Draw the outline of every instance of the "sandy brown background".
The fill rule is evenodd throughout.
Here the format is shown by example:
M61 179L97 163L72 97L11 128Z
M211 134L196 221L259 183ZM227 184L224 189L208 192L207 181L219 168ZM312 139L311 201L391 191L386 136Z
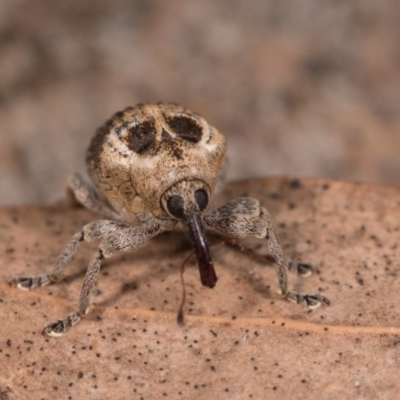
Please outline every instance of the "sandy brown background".
M0 205L13 204L0 210L0 400L65 398L206 399L320 398L329 399L394 399L399 393L400 330L398 321L400 188L348 183L326 179L359 180L400 186L400 2L396 0L227 0L181 1L123 0L0 0ZM228 186L220 201L244 194L257 197L269 208L276 223L285 256L314 262L322 272L306 281L290 274L291 288L324 293L333 303L312 313L276 297L274 270L223 247L212 248L219 280L216 290L201 288L194 262L187 265L186 278L188 294L186 327L178 327L175 320L181 294L179 266L190 247L187 237L179 231L159 237L138 251L105 261L93 298L92 314L61 340L45 339L39 335L44 323L74 310L85 269L97 244L83 245L70 265L68 278L60 284L25 293L9 287L7 281L16 274L38 273L50 269L69 237L96 216L85 210L53 206L17 206L28 203L48 204L63 198L66 174L84 170L84 152L95 129L117 110L142 101L176 101L199 112L228 136L232 179L285 174L301 178L250 180ZM247 243L266 253L266 245L252 239ZM306 180L304 176L324 176L324 180Z
M350 1L290 0L215 1L87 0L58 1L48 0L1 0L0 5L0 204L49 203L62 197L66 174L74 170L84 171L84 152L95 129L117 110L140 101L175 101L194 109L228 135L230 147L231 179L280 174L333 177L348 180L361 180L400 185L400 177L400 4L398 0L354 0Z
M260 199L274 216L285 256L309 261L320 267L320 273L306 279L289 273L290 287L303 292L319 292L331 299L331 305L314 311L283 300L276 293L276 278L274 269L222 245L211 248L219 281L213 290L201 286L195 261L191 260L186 267L185 276L187 295L185 327L178 327L176 317L182 295L179 267L191 249L187 236L178 230L159 236L136 251L105 260L93 295L91 313L62 338L44 338L39 334L45 323L75 311L85 269L98 244L83 243L68 267L65 281L29 292L10 288L6 281L16 274L37 274L49 269L66 242L81 226L96 217L85 209L35 206L0 208L0 400L80 399L121 400L210 400L287 400L387 400L397 399L400 388L398 376L400 357L399 295L400 189L322 180L259 179L228 185L218 203L245 194ZM266 241L252 239L245 242L261 253L267 253Z

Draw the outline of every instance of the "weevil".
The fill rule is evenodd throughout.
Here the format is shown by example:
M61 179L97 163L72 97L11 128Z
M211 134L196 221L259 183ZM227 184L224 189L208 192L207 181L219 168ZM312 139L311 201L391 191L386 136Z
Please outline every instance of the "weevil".
M11 285L20 289L29 290L63 280L65 267L82 241L100 241L98 249L90 261L83 283L77 310L58 320L46 324L42 333L51 336L60 336L77 323L89 310L89 300L99 272L102 259L110 257L116 253L130 251L141 246L150 239L163 232L172 230L180 222L187 227L194 246L202 285L212 289L216 284L217 277L205 235L205 227L235 238L255 237L266 240L271 257L274 261L278 280L278 292L290 301L314 308L324 303L329 304L328 299L320 294L301 294L287 288L287 266L283 258L271 216L256 198L240 197L210 212L205 212L216 187L223 179L227 145L225 136L198 114L178 105L169 103L145 104L129 107L118 113L97 130L88 148L86 161L89 175L94 185L89 184L77 173L68 177L68 186L82 205L106 218L85 225L81 231L74 235L60 255L52 271L32 277L18 276L9 281Z

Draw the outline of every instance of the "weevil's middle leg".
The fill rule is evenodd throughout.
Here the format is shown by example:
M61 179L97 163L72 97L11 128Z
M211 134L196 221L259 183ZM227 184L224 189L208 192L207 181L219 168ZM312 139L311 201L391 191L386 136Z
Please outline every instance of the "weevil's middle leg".
M45 286L51 283L56 283L62 280L64 276L64 271L66 266L74 254L80 242L85 241L89 242L100 239L110 234L116 230L126 225L118 222L110 221L96 221L85 226L82 231L74 235L60 254L52 271L34 276L19 276L15 277L8 283L12 286L22 290L31 290L41 286Z
M83 285L80 296L78 311L69 314L65 317L61 319L47 323L42 332L45 335L56 337L61 336L71 327L77 324L80 320L89 310L89 303L90 295L94 287L101 264L101 260L104 258L101 251L99 249L91 260L85 276Z
M79 243L83 240L84 236L83 232L78 232L80 233L75 234L59 256L54 268L50 273L45 273L34 276L19 276L15 277L9 282L11 286L15 287L22 290L31 290L37 287L45 286L53 282L58 282L63 279L63 275L64 269L66 265L70 260L75 252L77 247Z

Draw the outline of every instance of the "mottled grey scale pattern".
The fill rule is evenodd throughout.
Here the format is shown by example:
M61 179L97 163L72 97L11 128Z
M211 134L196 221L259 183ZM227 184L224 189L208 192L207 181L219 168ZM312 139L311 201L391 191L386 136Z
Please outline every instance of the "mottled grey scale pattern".
M83 180L79 174L72 174L68 180L69 187L81 204L107 219L88 223L80 232L74 235L61 253L52 271L35 276L18 276L10 281L10 285L27 290L57 282L63 278L65 269L81 241L100 241L98 249L92 257L85 276L77 310L58 320L48 323L42 332L50 336L60 336L77 323L89 310L90 295L96 282L103 258L139 247L158 234L173 229L179 221L187 226L194 245L202 284L210 288L215 286L217 277L204 233L204 227L213 229L225 235L241 238L251 236L266 240L275 265L280 294L289 300L313 308L330 302L320 294L300 294L287 288L287 269L269 212L256 199L241 197L207 214L207 207L216 187L225 175L224 171L226 148L226 141L224 136L197 114L176 104L166 103L149 104L143 103L117 113L101 127L97 131L89 146L87 154L87 165L94 187Z

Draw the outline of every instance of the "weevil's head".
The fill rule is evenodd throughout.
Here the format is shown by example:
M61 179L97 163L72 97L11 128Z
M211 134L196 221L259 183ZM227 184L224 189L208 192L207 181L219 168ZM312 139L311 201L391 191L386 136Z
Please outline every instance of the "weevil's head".
M195 213L200 216L209 204L210 189L206 183L201 180L184 179L175 183L165 191L161 197L161 206L166 213L173 218L186 223L191 213Z
M194 206L200 214L205 209L216 185L220 171L225 161L226 141L223 135L198 114L175 104L165 103L151 104L147 103L128 108L116 114L103 126L98 130L89 147L87 157L88 171L93 181L114 208L123 210L125 214L130 211L135 214L145 211L160 219L177 218L178 205L183 200L183 212Z

